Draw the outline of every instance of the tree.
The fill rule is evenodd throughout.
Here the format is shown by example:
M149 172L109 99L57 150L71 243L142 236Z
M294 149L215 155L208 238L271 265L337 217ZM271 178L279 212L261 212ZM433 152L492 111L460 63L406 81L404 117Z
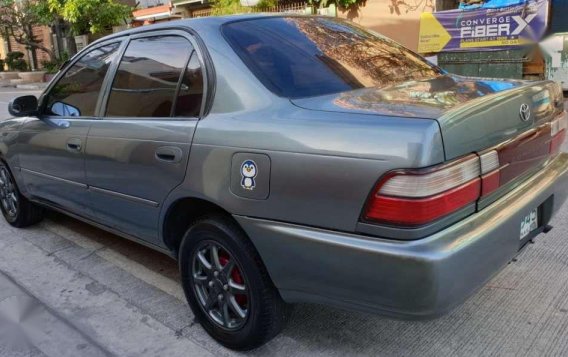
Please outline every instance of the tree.
M248 7L242 6L240 0L215 0L213 3L213 9L212 13L215 15L223 15L243 13L257 12L277 5L278 0L260 0L256 6L252 7Z
M72 32L76 35L80 35L90 33L95 34L107 31L114 26L125 23L132 15L132 9L130 6L115 2L114 0L46 0L51 12L57 14L71 25Z
M53 18L52 15L42 13L42 6L46 5L45 0L0 0L0 32L13 38L16 42L29 48L33 51L40 50L48 54L51 59L55 59L55 54L52 49L44 45L41 40L36 37L33 32L34 27L42 25L48 25Z

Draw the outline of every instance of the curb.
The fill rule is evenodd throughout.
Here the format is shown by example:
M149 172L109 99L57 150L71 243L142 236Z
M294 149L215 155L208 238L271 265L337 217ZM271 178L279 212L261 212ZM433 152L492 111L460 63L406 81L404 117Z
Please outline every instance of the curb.
M42 90L46 88L48 83L32 83L28 84L19 84L15 86L17 89L36 90Z

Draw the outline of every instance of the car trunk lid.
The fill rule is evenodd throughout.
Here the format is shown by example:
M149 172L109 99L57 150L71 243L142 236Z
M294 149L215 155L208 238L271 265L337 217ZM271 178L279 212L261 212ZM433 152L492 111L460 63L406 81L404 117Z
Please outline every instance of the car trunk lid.
M404 82L397 85L381 88L365 88L328 95L290 100L293 104L306 109L315 110L376 115L392 117L395 121L397 117L430 119L437 120L443 137L446 161L473 152L479 152L518 137L531 130L550 121L563 111L562 93L556 83L549 81L532 82L516 80L502 80L473 78L451 75L443 75L428 80ZM529 117L524 121L519 110L525 105L529 107ZM526 138L522 143L527 144Z
M381 88L365 88L331 95L291 100L295 105L312 110L365 114L391 117L395 120L399 117L429 119L436 120L439 124L443 142L446 162L473 153L481 155L493 150L497 152L500 175L493 184L500 189L487 196L492 200L508 190L514 182L521 180L532 170L537 170L553 155L559 150L558 145L563 141L564 131L553 128L553 120L557 125L558 118L565 115L561 87L552 81L543 81L533 82L513 80L500 80L462 77L453 75L443 75L428 80L404 82L397 85ZM560 140L552 140L557 131L562 131Z

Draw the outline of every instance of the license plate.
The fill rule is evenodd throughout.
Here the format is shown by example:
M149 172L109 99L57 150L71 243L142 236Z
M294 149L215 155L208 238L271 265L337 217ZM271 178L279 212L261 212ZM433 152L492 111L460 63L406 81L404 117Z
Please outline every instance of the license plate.
M520 240L521 240L528 236L530 233L538 228L538 209L534 209L522 219L520 226Z

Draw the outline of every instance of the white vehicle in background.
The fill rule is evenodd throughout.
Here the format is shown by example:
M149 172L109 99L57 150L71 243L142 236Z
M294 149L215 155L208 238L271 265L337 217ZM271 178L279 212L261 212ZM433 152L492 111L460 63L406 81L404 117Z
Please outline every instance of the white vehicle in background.
M563 33L555 33L542 42L541 46L545 53L546 65L545 75L547 79L553 80L561 83L562 87L565 92L568 91L568 32Z

